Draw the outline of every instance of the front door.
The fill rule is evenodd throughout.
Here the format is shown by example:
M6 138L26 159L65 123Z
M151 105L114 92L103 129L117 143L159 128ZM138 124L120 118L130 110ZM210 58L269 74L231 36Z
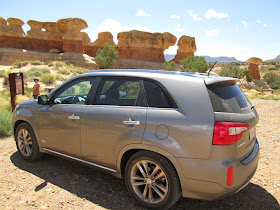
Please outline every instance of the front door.
M81 78L73 80L66 84L56 91L55 95L51 99L49 105L44 105L39 108L39 115L40 137L43 147L49 149L67 154L77 156L81 156L81 125L83 113L86 107L87 107L86 103L94 78L86 77L88 78Z
M143 92L141 86L141 81L137 79L109 78L104 77L101 81L97 90L93 104L86 107L84 112L82 126L82 153L85 159L111 168L115 168L119 151L128 144L141 143L144 132L146 120L146 107L143 106Z

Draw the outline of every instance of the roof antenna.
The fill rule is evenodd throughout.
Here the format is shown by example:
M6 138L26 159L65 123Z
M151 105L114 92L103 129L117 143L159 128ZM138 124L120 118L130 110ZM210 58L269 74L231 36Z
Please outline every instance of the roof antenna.
M214 67L216 65L217 61L215 61L215 62L208 72L208 78L209 76L209 75L211 71Z

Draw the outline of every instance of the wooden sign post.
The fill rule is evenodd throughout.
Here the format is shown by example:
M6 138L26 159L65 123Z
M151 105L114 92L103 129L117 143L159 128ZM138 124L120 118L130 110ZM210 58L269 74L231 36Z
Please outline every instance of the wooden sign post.
M20 94L24 95L24 86L23 73L10 73L9 76L10 92L11 98L12 110L14 110L16 105L15 106L16 95L20 95Z

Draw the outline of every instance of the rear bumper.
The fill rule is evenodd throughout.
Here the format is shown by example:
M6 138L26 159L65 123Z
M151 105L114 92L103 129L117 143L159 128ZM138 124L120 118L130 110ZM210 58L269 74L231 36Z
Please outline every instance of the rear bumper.
M243 160L241 161L237 159L229 159L217 161L205 160L191 160L183 158L179 158L177 159L182 168L185 177L179 181L181 181L183 197L197 198L198 199L213 200L227 196L233 194L237 192L248 184L251 179L254 175L257 169L259 157L259 146L258 141L255 142L254 148L250 154ZM233 166L233 182L232 186L227 186L227 170L229 166Z

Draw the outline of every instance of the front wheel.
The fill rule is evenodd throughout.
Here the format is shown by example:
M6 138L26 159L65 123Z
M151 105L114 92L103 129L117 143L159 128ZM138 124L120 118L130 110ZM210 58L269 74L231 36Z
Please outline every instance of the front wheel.
M172 164L164 157L153 152L144 151L140 151L132 156L128 162L126 167L125 176L125 180L127 187L131 194L136 200L140 204L148 208L158 208L165 209L169 208L180 198L181 194L181 189L179 180L176 172Z
M22 158L28 161L34 161L42 157L43 153L39 152L39 148L36 137L32 128L28 123L21 123L17 128L15 134L15 138L18 151Z

